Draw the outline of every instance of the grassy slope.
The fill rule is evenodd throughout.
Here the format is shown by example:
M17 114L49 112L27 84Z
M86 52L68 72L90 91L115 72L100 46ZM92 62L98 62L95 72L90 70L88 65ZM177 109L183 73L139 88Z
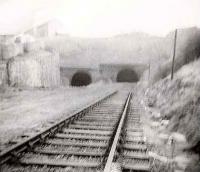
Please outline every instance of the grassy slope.
M119 35L114 37L106 38L86 39L88 38L75 38L67 36L59 36L52 38L46 40L46 46L51 49L56 49L60 53L61 61L61 66L87 67L91 67L96 68L101 63L147 63L151 62L151 70L150 79L151 83L154 83L161 79L166 77L171 72L171 66L173 47L174 32L170 32L166 37L159 37L151 36L147 34L143 33L134 33ZM196 58L200 56L200 29L195 27L191 27L193 28L178 29L177 43L176 52L175 67L175 71L182 67L183 65L188 63L192 61ZM143 75L142 79L148 78L148 70Z
M168 128L171 131L178 131L186 135L187 139L192 147L199 144L200 138L200 76L200 59L189 64L184 66L178 71L176 73L173 81L171 81L169 76L153 85L149 90L147 94L149 98L149 105L160 110L162 117L170 120Z
M46 45L51 48L53 48L60 52L61 58L63 65L74 66L81 65L86 66L90 66L92 65L97 67L99 63L130 63L143 62L147 63L149 60L149 58L154 59L159 58L160 62L165 61L169 54L167 54L166 45L164 44L165 40L164 38L152 36L142 33L130 33L132 34L121 35L109 38L86 39L82 38L73 38L65 36L59 36L54 38L50 40L46 40ZM77 64L77 62L78 61L81 63Z
M167 149L168 145L164 141L162 137L164 137L165 133L169 134L168 136L174 132L178 132L186 136L187 142L186 144L176 144L174 156L179 157L180 165L185 172L199 172L200 170L199 156L200 154L200 76L200 59L185 65L176 72L173 81L171 81L170 76L160 80L147 89L145 93L147 106L150 106L150 109L146 111L147 116L145 116L146 124L146 133L149 143L156 149L150 150L156 152L160 155L169 156L167 155L171 152L171 148ZM153 121L160 121L164 119L168 119L169 123L167 127L151 128ZM169 171L169 167L167 164L160 161L156 161L157 166L158 168L162 167L160 171L165 171ZM159 114L160 111L160 118L158 119L152 118L152 114ZM183 151L184 147L190 151ZM159 171L155 165L155 172ZM191 149L193 153L190 152Z
M176 71L179 69L184 65L200 57L200 29L194 27L192 28L182 29L178 29L176 47L175 70ZM167 47L166 47L171 53L168 59L167 59L160 65L155 64L155 62L152 66L151 77L151 82L154 83L160 79L165 78L171 71L172 56L174 33L172 32L166 36L165 41ZM171 43L171 47L170 49L170 45Z

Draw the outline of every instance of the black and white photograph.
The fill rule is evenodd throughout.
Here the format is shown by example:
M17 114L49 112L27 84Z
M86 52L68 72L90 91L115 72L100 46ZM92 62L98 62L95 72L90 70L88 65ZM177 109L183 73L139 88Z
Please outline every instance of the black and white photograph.
M0 0L0 172L200 172L200 0Z

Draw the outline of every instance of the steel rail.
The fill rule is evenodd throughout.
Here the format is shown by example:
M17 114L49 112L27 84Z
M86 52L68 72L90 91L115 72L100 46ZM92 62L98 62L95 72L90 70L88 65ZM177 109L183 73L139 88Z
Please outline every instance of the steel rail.
M123 112L118 125L117 128L116 135L115 133L114 139L112 143L112 144L107 160L104 168L104 172L110 172L112 163L115 155L115 153L119 140L122 128L123 128L123 126L127 113L131 98L131 94L132 95L130 92L126 101L125 106L123 110Z
M17 158L19 153L28 149L31 149L34 145L40 141L44 140L48 137L52 135L61 130L64 126L68 125L76 119L83 116L86 112L88 112L93 108L98 105L104 100L108 98L117 93L117 91L113 91L108 93L107 93L102 97L97 99L95 102L91 103L80 110L78 110L73 113L66 118L61 120L55 124L54 124L46 129L23 141L0 153L0 165L2 165L12 158Z

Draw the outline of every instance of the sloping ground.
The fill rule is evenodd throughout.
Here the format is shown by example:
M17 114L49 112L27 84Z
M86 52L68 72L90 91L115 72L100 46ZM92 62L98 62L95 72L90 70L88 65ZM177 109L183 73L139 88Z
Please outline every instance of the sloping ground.
M182 29L178 29L176 45L176 55L174 69L175 71L179 70L182 66L191 62L197 59L200 55L200 32L199 28L193 27L192 28ZM157 61L157 58L155 62L151 62L151 74L150 79L153 84L157 81L166 77L170 74L171 70L171 66L173 46L174 33L172 32L166 36L166 42L162 42L171 53L172 54L168 56L168 59L160 64L159 65ZM168 47L170 46L171 48Z
M164 120L169 120L169 123L166 128L161 132L168 133L177 132L182 134L186 137L188 144L185 148L187 150L191 150L196 153L200 155L200 59L189 64L184 66L176 72L174 79L171 82L170 76L158 82L153 85L147 90L145 94L147 98L147 102L149 107L155 111L153 112L158 112L159 121ZM198 164L199 160L192 160L185 170L189 172L193 171L197 172L200 168L200 164Z
M102 96L107 92L113 90L113 86L104 86L100 83L101 84L93 84L88 87L76 88L62 88L51 90L25 90L21 91L16 89L10 89L3 93L0 93L0 151L6 147L11 145L11 141L14 141L24 139L19 136L26 135L31 135L38 131L48 127L48 125L52 125L51 123L61 119L65 117L75 110L77 110L80 108Z
M60 53L61 61L61 65L76 66L80 65L83 66L89 66L93 63L93 67L97 67L101 63L144 63L149 61L149 58L154 59L160 58L159 59L160 62L165 61L165 59L169 57L169 51L167 46L168 42L166 43L165 39L160 37L151 36L147 34L141 33L133 33L122 35L106 38L79 38L71 37L63 35L51 38L45 40L45 45L50 49L54 49ZM81 61L81 63L77 64L77 61Z
M159 109L163 118L171 120L170 121L169 129L175 131L179 131L186 134L188 141L193 145L197 144L198 141L200 141L200 116L199 112L200 106L200 60L198 60L182 67L175 75L174 79L172 82L169 76L166 78L158 82L154 85L148 90L147 95L149 99L149 106Z
M158 80L165 77L170 73L171 65L171 59L173 50L174 30L164 37L159 37L153 36L140 32L135 32L127 34L123 34L112 37L106 38L92 38L94 39L84 38L71 37L64 35L62 35L51 38L45 39L45 43L46 47L50 49L54 49L60 53L61 61L61 65L66 66L89 66L98 67L99 64L104 63L126 63L130 64L139 63L151 63L151 79L153 83ZM187 63L194 60L198 56L200 55L200 29L195 27L190 28L178 29L177 44L176 49L175 70L177 70L182 66ZM146 74L148 77L148 70ZM78 60L81 63L77 63Z

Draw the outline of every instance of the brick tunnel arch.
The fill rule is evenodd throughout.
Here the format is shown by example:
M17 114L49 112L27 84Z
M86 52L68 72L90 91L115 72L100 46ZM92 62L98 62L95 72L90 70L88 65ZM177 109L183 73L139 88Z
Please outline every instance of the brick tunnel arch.
M130 69L124 69L120 71L119 71L117 75L116 81L119 82L138 82L139 80L139 78L137 74L134 70Z
M72 77L70 85L73 86L85 86L89 85L92 81L92 78L90 74L86 72L76 72Z

